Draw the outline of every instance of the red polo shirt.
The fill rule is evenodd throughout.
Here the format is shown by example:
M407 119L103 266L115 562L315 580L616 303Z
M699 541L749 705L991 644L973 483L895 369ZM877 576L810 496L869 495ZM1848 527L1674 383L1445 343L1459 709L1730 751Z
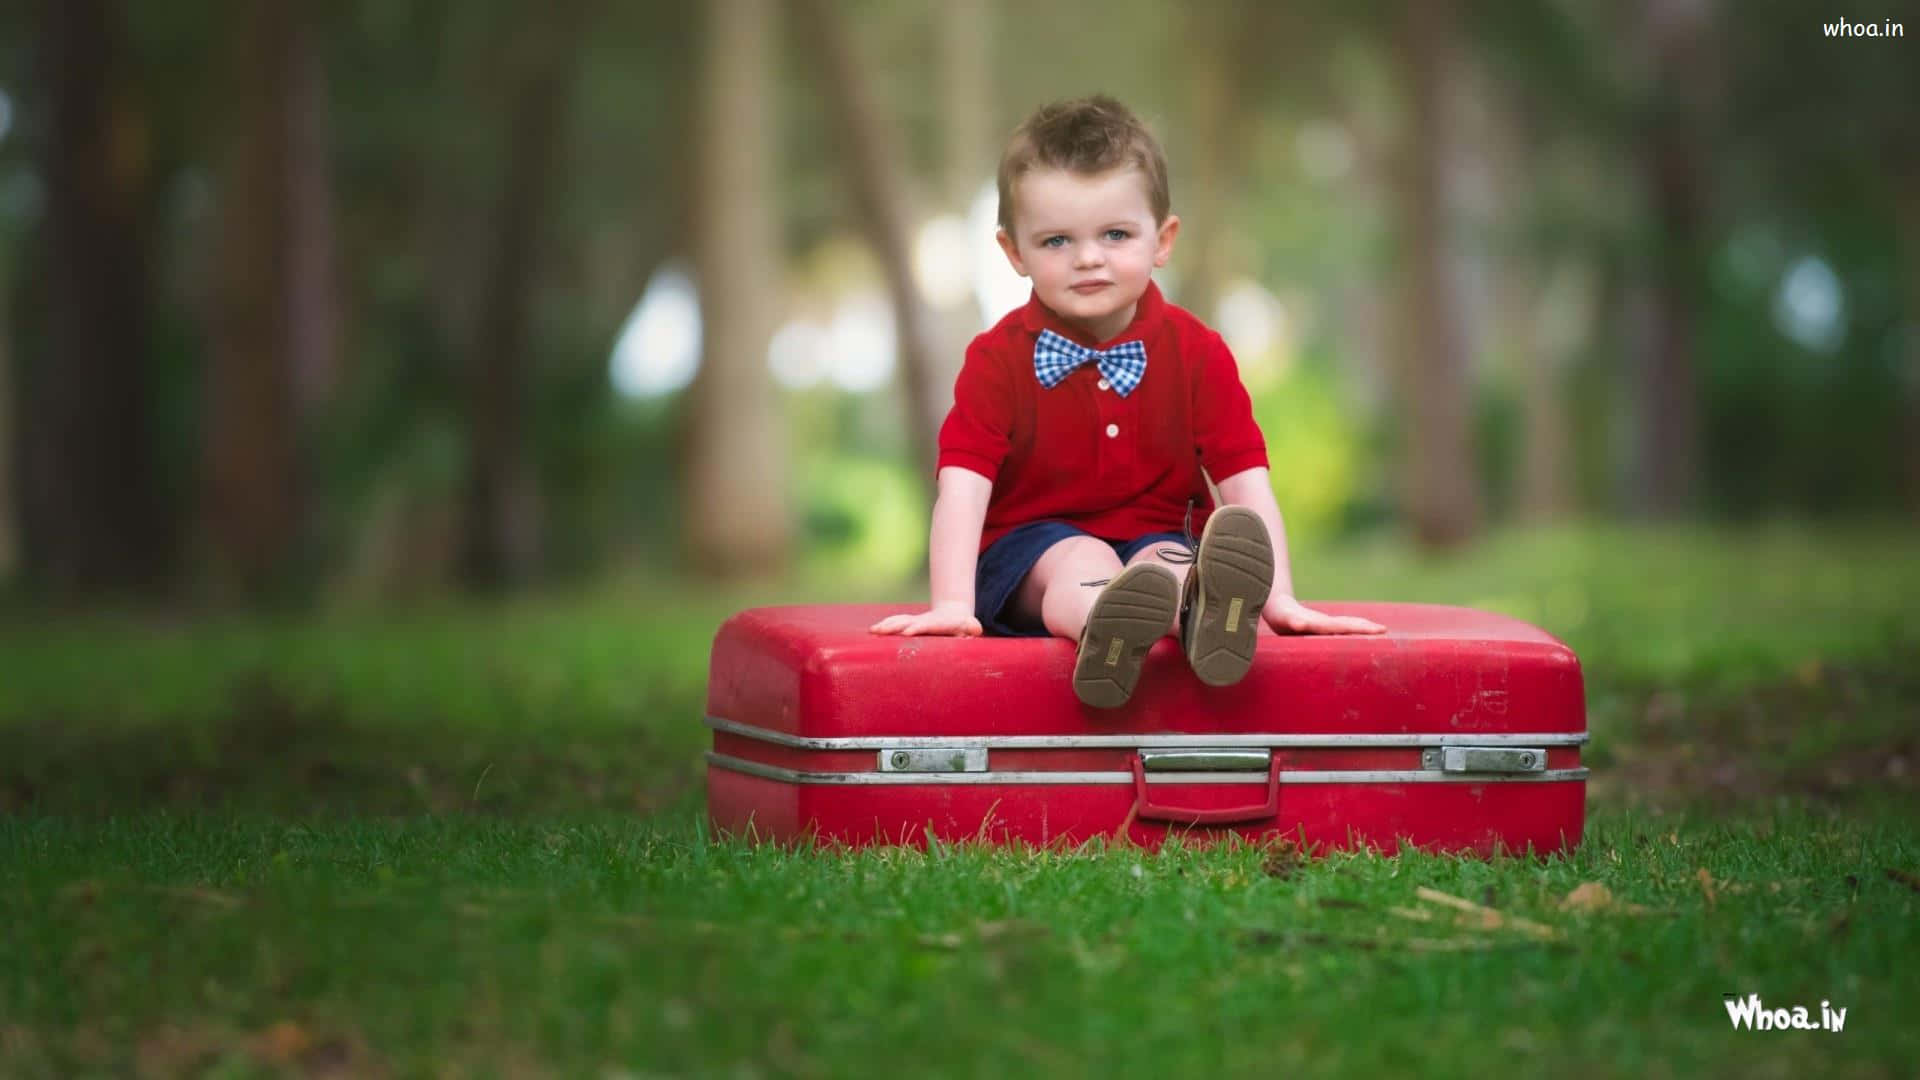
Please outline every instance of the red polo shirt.
M940 431L937 468L958 465L994 482L981 537L982 550L1015 526L1042 520L1062 520L1105 539L1130 540L1148 533L1180 529L1189 498L1196 499L1195 535L1213 508L1201 469L1218 481L1249 468L1268 466L1266 448L1232 355L1219 335L1185 310L1165 302L1157 286L1150 282L1127 329L1106 342L1095 342L1054 315L1035 296L971 342L955 386L955 403ZM1123 399L1088 361L1049 390L1035 376L1033 356L1036 339L1045 328L1084 346L1103 349L1124 341L1142 340L1148 357L1143 381Z

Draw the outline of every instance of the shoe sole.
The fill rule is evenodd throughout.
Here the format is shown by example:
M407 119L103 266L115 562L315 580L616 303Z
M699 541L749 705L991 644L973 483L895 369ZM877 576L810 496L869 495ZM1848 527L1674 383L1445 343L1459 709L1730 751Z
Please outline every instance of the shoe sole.
M1116 708L1127 703L1135 690L1147 652L1160 638L1168 634L1179 606L1179 588L1173 576L1162 568L1144 564L1127 567L1102 589L1089 614L1080 642L1072 683L1078 700L1095 708Z
M1196 580L1184 645L1189 665L1202 682L1214 687L1236 684L1252 666L1257 646L1257 632L1273 581L1275 559L1266 526L1254 512L1243 507L1227 506L1214 511L1205 527L1191 572Z

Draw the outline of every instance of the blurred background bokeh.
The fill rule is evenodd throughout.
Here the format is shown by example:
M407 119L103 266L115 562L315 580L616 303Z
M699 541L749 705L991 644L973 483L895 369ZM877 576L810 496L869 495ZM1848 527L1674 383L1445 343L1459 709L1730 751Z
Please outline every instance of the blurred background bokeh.
M1163 137L1184 230L1163 287L1228 337L1257 406L1289 530L1306 549L1385 537L1437 552L1531 523L1843 521L1906 529L1920 507L1920 53L1920 10L1893 3L1833 37L1834 4L1697 0L1226 3L801 0L603 2L48 0L0 7L0 580L16 601L149 597L186 605L371 605L633 573L755 580L820 573L921 594L933 438L966 340L1027 296L992 244L992 174L1004 136L1038 102L1104 90L1128 101Z
M0 1075L844 1075L872 1068L1078 1076L1112 1062L1134 1074L1466 1071L1492 1051L1513 1075L1630 1070L1643 1075L1902 1075L1912 1072L1920 848L1920 4L1795 0L0 0L0 971ZM785 602L923 602L933 445L966 341L1028 295L993 244L993 173L1004 137L1039 102L1103 91L1124 99L1163 137L1183 232L1162 286L1228 338L1268 440L1301 597L1461 603L1534 621L1580 655L1592 738L1586 844L1564 862L1347 858L1313 867L1283 848L1145 861L1126 851L845 858L712 843L704 812L710 642L740 608ZM1858 1009L1844 1040L1730 1039L1718 1016L1726 991ZM1429 886L1554 932L1542 942L1411 912ZM1313 713L1274 712L1280 731L1317 731ZM1618 908L1565 910L1595 887Z

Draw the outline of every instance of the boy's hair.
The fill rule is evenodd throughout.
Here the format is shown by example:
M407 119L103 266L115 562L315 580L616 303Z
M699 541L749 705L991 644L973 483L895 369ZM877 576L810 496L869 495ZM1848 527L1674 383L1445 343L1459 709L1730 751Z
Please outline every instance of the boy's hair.
M1035 166L1059 169L1083 175L1094 175L1125 166L1138 167L1146 180L1147 195L1156 223L1164 222L1171 209L1166 161L1157 140L1130 110L1111 96L1097 96L1055 102L1041 106L1015 130L1002 156L997 177L999 226L1013 236L1014 184Z

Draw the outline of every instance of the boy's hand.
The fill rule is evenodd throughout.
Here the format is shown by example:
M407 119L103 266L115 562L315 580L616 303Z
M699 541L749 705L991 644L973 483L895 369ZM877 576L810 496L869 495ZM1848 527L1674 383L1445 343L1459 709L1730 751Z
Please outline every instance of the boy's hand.
M971 636L982 636L982 626L969 607L960 605L937 605L926 612L914 615L892 615L870 626L870 632L877 634Z
M1263 612L1264 620L1274 632L1284 634L1376 634L1385 632L1386 627L1367 619L1355 616L1335 616L1310 609L1291 596L1277 595L1271 596Z

